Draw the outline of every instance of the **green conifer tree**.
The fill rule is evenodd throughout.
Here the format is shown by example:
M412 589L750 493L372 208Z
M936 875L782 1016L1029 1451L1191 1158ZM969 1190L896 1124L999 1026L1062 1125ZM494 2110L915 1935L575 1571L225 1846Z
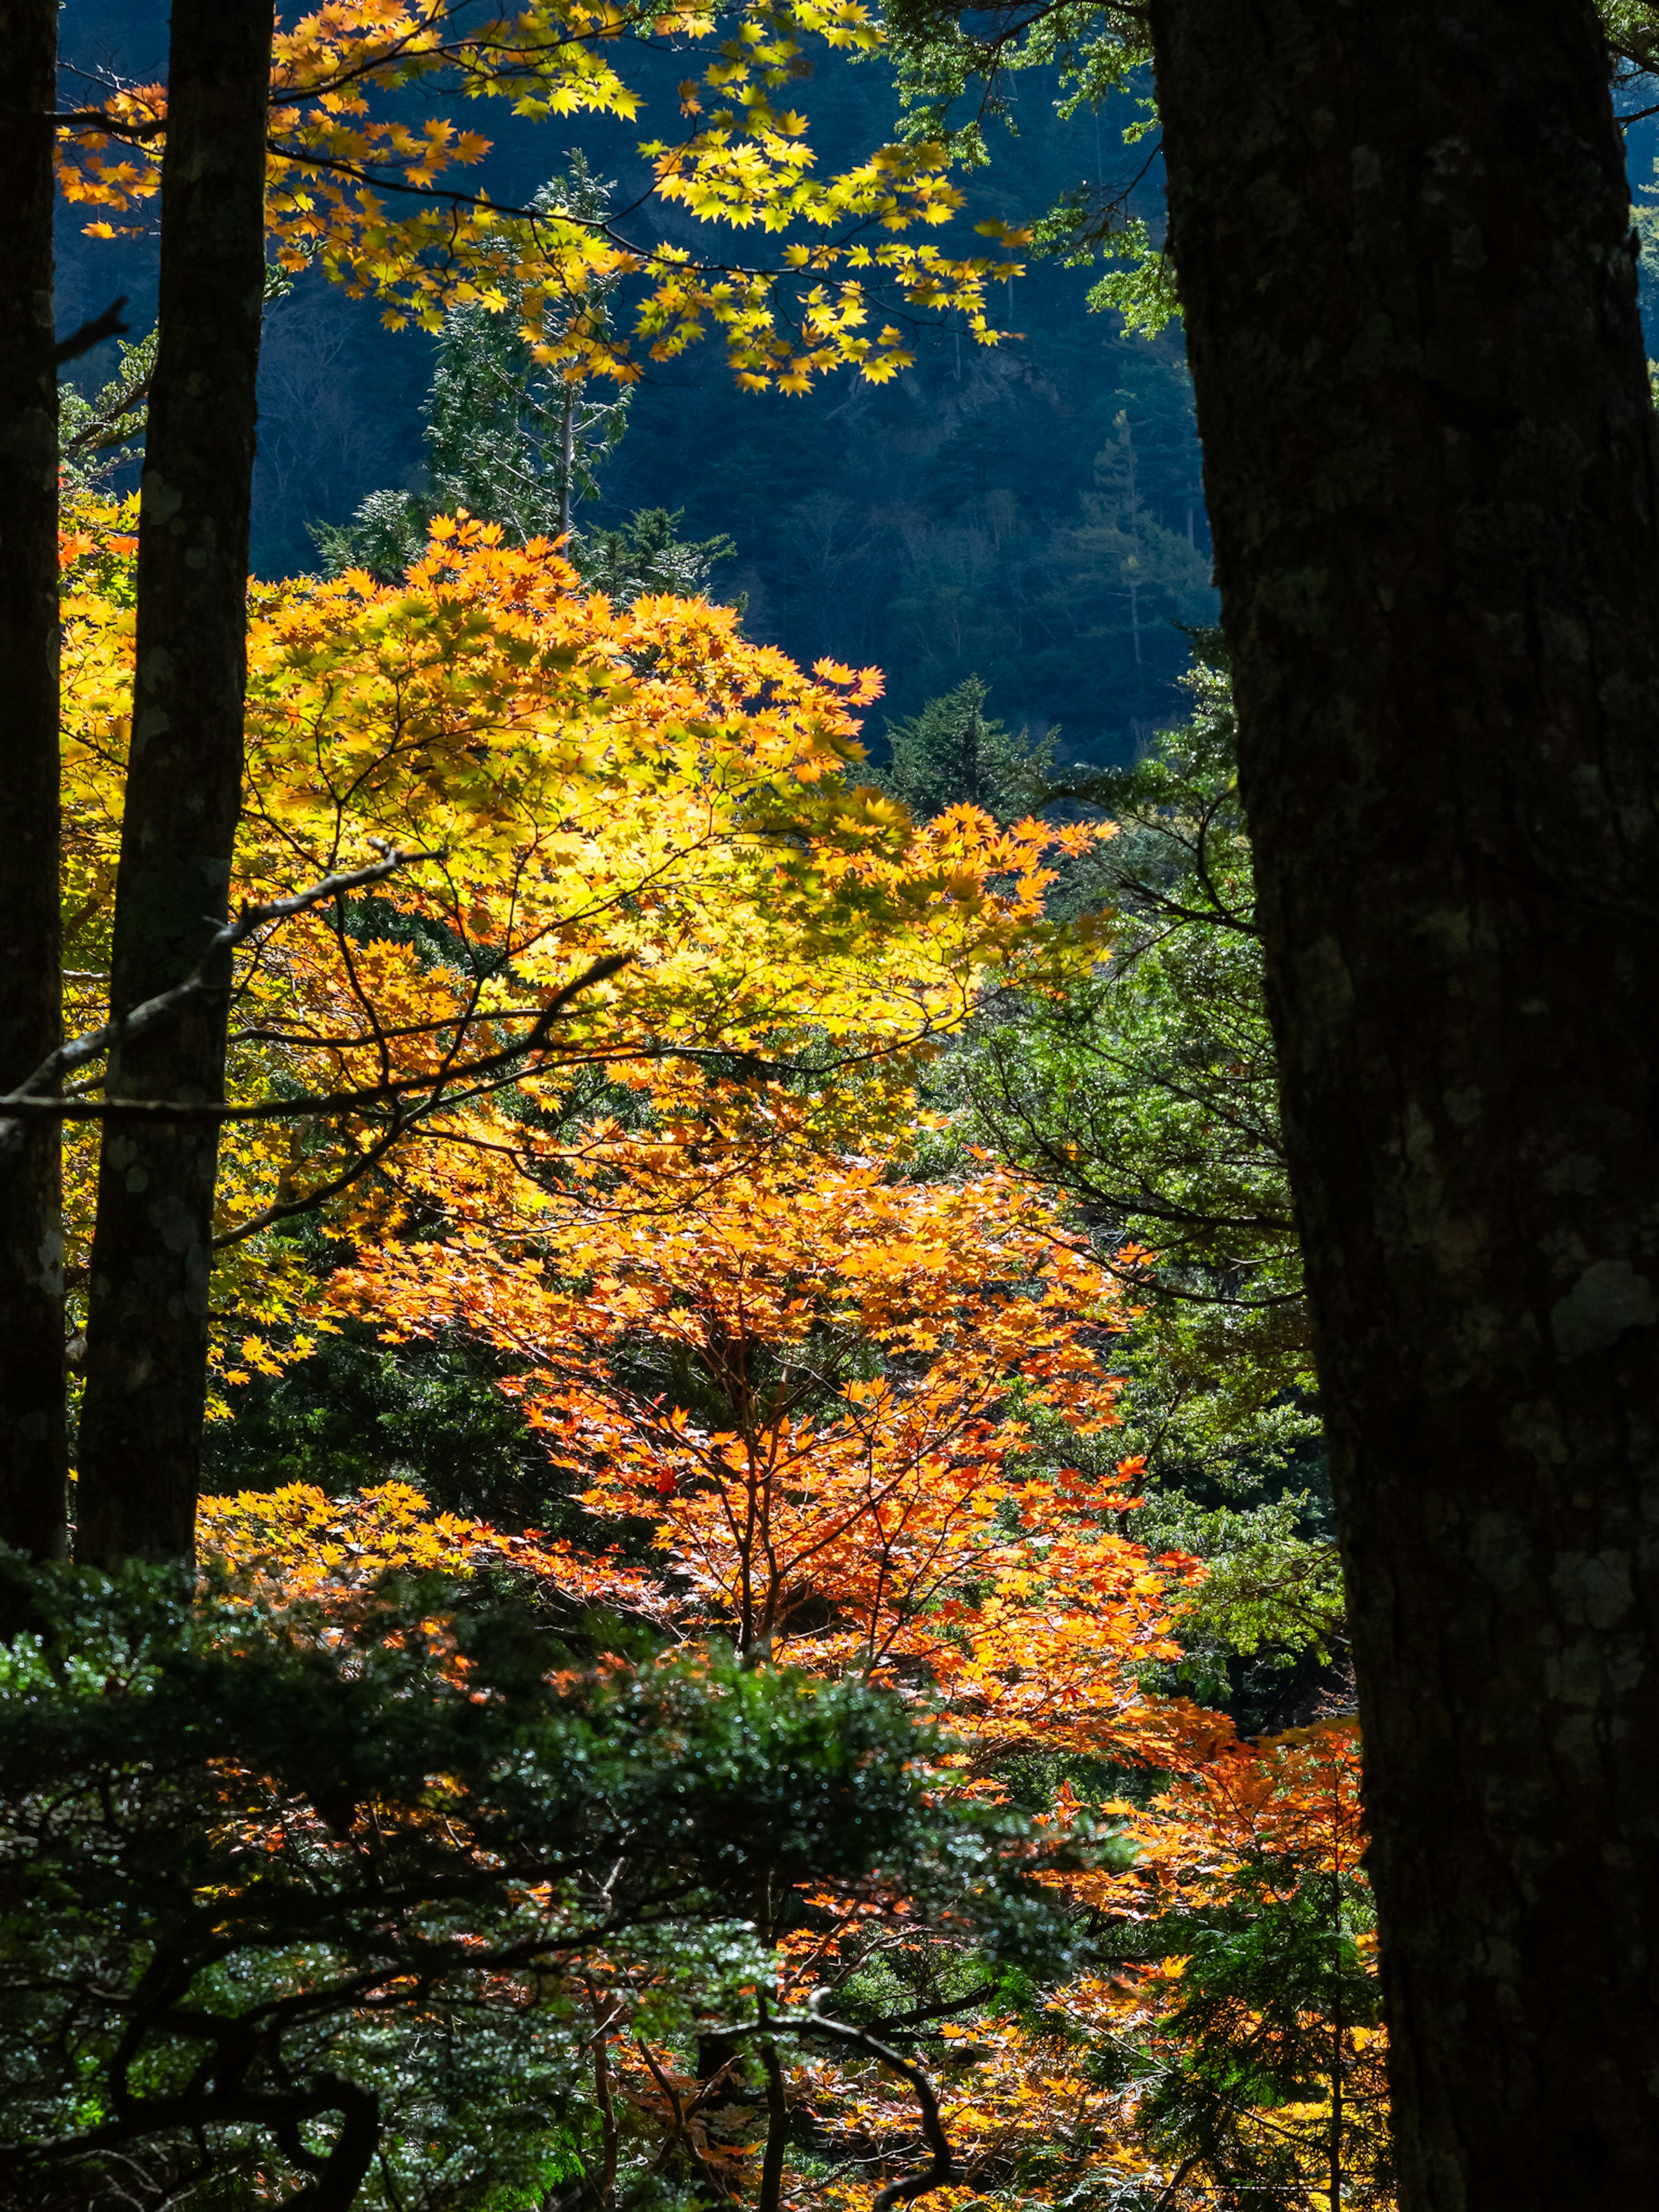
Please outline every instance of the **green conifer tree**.
M630 394L625 386L606 399L590 398L583 384L538 364L520 333L521 288L510 287L500 309L470 302L450 310L440 337L432 384L423 407L425 459L417 485L369 493L347 524L311 526L328 574L360 566L382 581L396 580L420 555L432 517L460 510L501 526L512 544L569 536L575 507L597 495L597 468L623 435ZM598 219L608 204L609 186L592 176L580 151L565 174L541 188L531 204L539 209ZM601 278L565 308L566 319L603 319L615 278Z
M573 556L586 582L617 604L629 604L643 593L666 593L684 597L706 595L714 562L731 557L736 550L731 538L724 534L702 541L682 540L674 533L684 511L653 507L638 510L617 530L595 530L575 543ZM734 602L740 613L746 600L745 594Z
M1026 728L1015 734L984 712L989 688L975 674L948 693L929 701L919 714L887 725L890 765L878 777L883 787L909 807L918 819L928 819L953 806L968 803L982 808L1001 823L1006 824L1041 807L1047 792L1058 730L1034 741Z
M1206 1578L1182 1604L1187 1683L1262 1725L1277 1724L1346 1647L1342 1591L1329 1519L1301 1258L1285 1167L1250 853L1237 789L1235 716L1220 637L1200 632L1186 721L1160 732L1133 766L1057 775L1035 798L1099 810L1116 828L1092 858L1068 866L1049 902L1056 919L1106 911L1111 956L1061 994L993 996L968 1037L929 1074L928 1099L959 1116L952 1144L979 1146L1066 1196L1131 1293L1136 1316L1117 1357L1125 1379L1121 1425L1095 1448L1039 1415L1032 1425L1039 1457L1100 1468L1132 1455L1147 1463L1136 1540L1203 1557ZM921 763L949 759L944 734L957 726L958 789L968 774L968 705L955 693L916 718L933 735L894 753L918 788Z

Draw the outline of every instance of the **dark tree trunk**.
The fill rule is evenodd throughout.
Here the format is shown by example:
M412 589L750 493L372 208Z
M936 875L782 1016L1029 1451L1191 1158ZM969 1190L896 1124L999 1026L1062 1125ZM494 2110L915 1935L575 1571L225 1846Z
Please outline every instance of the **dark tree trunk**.
M173 0L167 135L162 174L158 358L150 392L139 535L134 722L116 898L111 1001L119 1010L184 979L225 911L242 769L247 550L262 300L264 148L273 12L270 0ZM218 1134L212 1121L153 1126L112 1120L105 1129L100 1165L79 1460L77 1552L89 1560L191 1555L205 1387L211 1224ZM121 1052L108 1070L112 1095L204 1102L222 1097L227 1003L222 998Z
M1306 1255L1353 1620L1404 2191L1409 2212L1589 2212L1659 2203L1659 562L1655 456L1624 168L1596 21L1586 0L1153 0L1174 252L1187 319L1219 580L1237 688L1242 782L1255 844L1290 1157Z
M0 779L7 815L0 843L0 1090L9 1089L32 1072L58 1043L61 1018L59 841L57 376L52 362L53 223L52 114L55 104L57 0L0 0L0 207L5 210L4 251L0 253ZM44 1124L24 1129L19 1146L0 1160L0 1540L38 1558L60 1555L66 1547L64 1307L59 1130Z

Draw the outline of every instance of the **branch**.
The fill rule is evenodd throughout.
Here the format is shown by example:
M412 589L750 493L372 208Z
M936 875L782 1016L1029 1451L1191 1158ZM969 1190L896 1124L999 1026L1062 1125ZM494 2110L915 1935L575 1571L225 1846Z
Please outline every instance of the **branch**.
M137 429L120 435L119 424L129 416L142 424L142 410L147 406L151 378L146 376L125 393L118 392L103 406L90 412L81 428L64 441L64 452L70 455L88 447L96 452L111 451L137 434Z
M390 1124L376 1141L332 1178L301 1197L273 1201L234 1229L216 1235L211 1238L211 1249L216 1251L238 1244L277 1223L313 1212L369 1173L412 1127L416 1117L394 1110Z
M1166 2187L1160 2194L1152 2212L1165 2212L1174 2203L1176 2193L1181 2187L1194 2167L1200 2163L1202 2154L1195 2151L1188 2156L1178 2168Z
M889 2185L876 2197L870 2212L891 2212L891 2208L948 2184L955 2178L951 2150L942 2126L936 2094L924 2071L862 2028L824 2018L816 2008L827 1992L813 1991L805 2015L775 2015L753 2023L720 2029L720 2035L729 2037L786 2033L803 2037L818 2035L866 2053L907 2080L916 2095L921 2114L922 2132L933 2154L930 2163L922 2172Z
M0 1158L20 1142L24 1124L18 1114L44 1110L48 1116L67 1111L69 1102L37 1095L57 1088L64 1077L124 1043L179 1018L198 999L228 990L225 982L208 979L222 960L262 927L294 917L348 891L382 881L410 861L442 857L435 853L409 853L370 838L382 856L376 863L356 871L334 874L305 891L257 906L245 904L234 918L217 926L195 969L182 982L153 997L99 1028L61 1046L40 1064L15 1091L0 1096L0 1113L10 1109L9 1118L0 1121Z
M551 1024L576 996L631 964L634 954L604 956L560 989L544 1009L529 1036L495 1052L429 1073L398 1079L346 1091L242 1103L187 1102L116 1097L98 1100L36 1097L20 1091L0 1097L0 1107L25 1120L100 1121L112 1117L186 1122L210 1121L222 1124L347 1115L380 1106L401 1107L408 1094L429 1091L433 1095L418 1110L424 1115L438 1109L458 1085L480 1076L498 1078L494 1083L476 1085L462 1099L450 1098L451 1106L507 1085L516 1078L502 1072L546 1044ZM619 1057L640 1057L635 1050Z
M641 270L664 267L671 276L686 265L672 259L667 245L643 245L629 240L616 229L610 213L588 217L562 209L539 209L495 202L481 194L411 183L376 172L359 163L283 144L271 137L270 150L296 166L343 178L374 191L401 194L448 207L457 217L462 210L472 210L493 217L526 221L534 234L538 225L562 222L589 230L632 258ZM800 274L796 269L701 260L693 264L699 274L761 280L775 287ZM878 212L858 218L835 239L823 243L825 254L842 252L882 221ZM657 191L654 184L629 209L616 211L622 216L634 211ZM908 318L920 327L944 327L942 323L917 316Z
M997 1984L987 1981L964 1996L940 2004L921 2004L906 2012L888 2015L878 2022L871 2023L865 2033L874 2033L878 2028L884 2034L924 2029L933 2021L980 2007L996 1996Z
M120 318L126 303L126 295L120 295L99 316L85 323L64 339L0 362L0 386L22 382L49 368L54 369L92 349L108 337L125 335L130 326Z

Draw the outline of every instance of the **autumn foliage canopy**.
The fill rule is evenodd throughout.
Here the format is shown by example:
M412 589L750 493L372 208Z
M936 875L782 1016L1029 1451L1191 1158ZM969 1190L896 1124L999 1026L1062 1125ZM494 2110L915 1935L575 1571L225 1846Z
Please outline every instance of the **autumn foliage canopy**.
M1107 833L954 810L923 824L860 778L859 720L879 679L750 644L729 610L659 596L620 607L587 591L556 550L460 518L438 522L423 559L392 587L361 574L257 588L251 614L247 788L233 896L259 902L377 851L400 856L381 881L258 932L238 954L220 1204L218 1387L231 1393L365 1323L387 1345L470 1343L523 1416L566 1509L556 1531L439 1512L399 1480L341 1499L307 1485L204 1501L201 1556L282 1648L436 1671L422 1698L514 1699L465 1595L515 1591L570 1639L557 1692L611 1727L635 1674L646 1703L737 1696L868 1698L926 1729L926 1789L842 1878L774 1856L742 1894L743 1943L707 1973L641 1936L659 1892L562 1936L599 1858L534 1865L499 1889L500 1821L467 1776L327 1796L227 1746L218 1756L238 1834L337 1887L353 1850L403 1851L436 1822L494 1915L461 1981L410 1966L422 1925L400 1923L374 2003L488 2021L495 2064L568 2069L568 2149L609 2209L632 2170L675 2177L704 2196L859 2211L919 2157L915 2083L869 2045L814 2043L804 2008L917 2023L954 2160L947 2201L1143 2189L1175 2212L1249 2180L1301 2204L1384 2202L1387 2182L1351 1733L1337 1727L1255 1747L1176 1692L1173 1605L1202 1570L1133 1540L1139 1462L1109 1463L1130 1291L1048 1194L985 1159L945 1178L921 1171L915 1075L988 991L1053 993L1097 958L1094 933L1045 919L1054 869ZM70 984L82 1023L98 1020L131 708L130 514L88 501L64 539ZM904 1858L924 1801L929 1821L991 1822L957 1903ZM92 1156L70 1110L70 1266L84 1277ZM1243 1936L1270 1921L1301 1964L1273 1996ZM349 2072L366 2019L335 1980L327 2013ZM1048 1979L1012 1971L1010 1912Z

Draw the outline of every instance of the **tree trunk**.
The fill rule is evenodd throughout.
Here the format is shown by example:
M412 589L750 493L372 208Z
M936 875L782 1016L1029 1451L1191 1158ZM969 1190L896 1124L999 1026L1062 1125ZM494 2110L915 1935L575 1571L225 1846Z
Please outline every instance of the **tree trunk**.
M0 205L6 210L6 243L0 262L0 759L8 817L0 848L0 1090L10 1089L34 1069L61 1041L59 842L57 374L53 363L52 113L55 108L57 0L0 0ZM0 1540L36 1558L60 1556L66 1547L64 1309L59 1130L37 1123L0 1163Z
M1153 0L1173 246L1189 339L1219 584L1237 681L1242 784L1255 845L1289 1152L1304 1239L1353 1620L1403 2190L1407 2212L1583 2212L1659 2203L1659 562L1655 454L1624 166L1589 0Z
M181 980L199 959L212 927L224 917L242 769L247 551L262 301L264 148L273 12L270 0L173 0L167 135L162 174L158 358L150 391L139 535L134 725L116 896L111 1002L118 1010ZM213 1121L152 1126L112 1119L105 1128L100 1164L79 1462L79 1553L88 1559L191 1556L205 1387L211 1227L218 1132ZM123 1050L109 1066L111 1095L208 1103L222 1097L227 1001L222 999Z

